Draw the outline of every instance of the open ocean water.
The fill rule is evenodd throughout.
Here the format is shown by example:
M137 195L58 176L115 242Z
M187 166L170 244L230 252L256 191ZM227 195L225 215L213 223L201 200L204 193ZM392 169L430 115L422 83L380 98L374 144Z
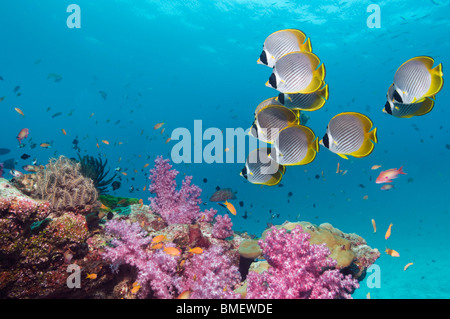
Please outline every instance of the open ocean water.
M203 200L207 201L217 186L237 190L237 215L232 217L235 230L258 235L271 224L277 225L287 221L308 221L318 225L327 222L347 233L356 233L382 253L376 263L380 268L381 284L380 288L370 288L364 279L352 297L365 299L369 291L371 298L450 298L450 291L449 206L450 176L450 90L447 82L437 96L434 109L428 114L407 119L396 118L382 112L396 70L408 59L424 55L433 57L436 65L442 62L445 82L447 68L450 64L450 2L446 0L382 1L197 0L33 1L18 0L0 2L0 98L5 97L1 102L0 148L10 149L11 153L0 155L0 163L13 158L18 169L34 160L42 164L59 155L77 157L74 140L78 139L79 155L104 155L112 172L117 168L127 173L115 195L142 198L147 205L148 192L142 190L150 181L140 169L160 155L170 159L175 140L166 142L176 128L187 128L191 134L193 147L205 146L211 142L194 135L194 120L201 120L203 129L249 128L253 123L255 107L262 101L279 93L265 86L272 70L256 63L266 37L277 30L293 28L302 30L311 40L313 51L325 65L330 97L322 109L306 113L310 118L307 124L320 139L325 133L329 120L338 113L352 111L366 114L378 129L378 141L372 154L363 158L344 159L321 146L315 160L308 165L288 167L280 185L272 187L251 184L239 175L244 163L183 163L173 165L181 174L194 175L193 182L203 189ZM407 173L394 180L392 190L383 190L374 182L381 170L401 167ZM67 20L72 13L67 7L75 3L80 10L80 27L70 28ZM372 4L378 5L380 27L369 28L367 21L373 12L367 8ZM18 147L16 136L25 126L30 132L23 148ZM396 250L401 256L395 259L384 252L386 247ZM392 235L385 241L384 234L392 222ZM164 121L164 134L152 128ZM337 163L346 174L336 174ZM373 231L371 219L376 220L377 232ZM52 144L49 148L40 147L41 142ZM372 165L382 165L379 170L371 170ZM18 114L13 108L20 108L25 116ZM25 153L31 156L25 160L19 158ZM225 209L211 202L218 211ZM406 270L402 270L407 263L414 263ZM11 179L7 169L3 175Z

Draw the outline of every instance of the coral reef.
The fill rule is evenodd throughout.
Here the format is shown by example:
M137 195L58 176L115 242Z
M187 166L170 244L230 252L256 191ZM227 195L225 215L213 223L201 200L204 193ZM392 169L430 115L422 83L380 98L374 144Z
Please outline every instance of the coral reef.
M105 172L106 167L107 163L107 160L103 161L100 157L96 159L92 156L86 155L82 157L78 154L79 161L80 165L80 171L82 175L92 180L95 188L98 190L99 194L105 194L110 184L114 181L115 175L110 178L106 180L106 176L108 175L110 170Z
M0 178L4 177L3 176L4 163L3 165L3 163L0 163Z
M91 179L84 176L80 173L80 164L73 161L61 155L58 159L52 158L43 170L39 170L36 174L35 188L32 197L48 201L52 204L52 210L60 215L64 211L69 211L79 213L86 213L91 211L98 206L97 197L98 199L98 193Z
M101 200L114 214L96 214L97 227L89 227L90 216L97 213L97 204L86 203L81 207L64 206L56 212L49 202L62 195L55 193L45 200L32 198L23 193L27 189L33 193L34 186L44 181L62 193L75 191L73 187L84 183L80 179L87 179L78 172L78 164L65 158L53 159L47 166L21 180L23 192L5 179L0 179L0 298L176 298L180 296L198 298L348 298L368 267L379 257L379 252L369 247L361 237L355 234L346 234L328 224L317 226L306 222L285 224L268 229L258 241L245 233L239 234L232 231L232 218L228 215L214 217L218 211L211 208L200 212L200 188L191 184L191 177L185 178L180 190L176 189L175 179L178 173L166 160L158 157L152 170L150 191L157 195L151 199L151 206L135 203L135 199L117 198L102 195ZM67 286L70 266L80 267L79 289ZM87 178L88 188L97 194L92 182ZM266 259L254 261L255 257Z

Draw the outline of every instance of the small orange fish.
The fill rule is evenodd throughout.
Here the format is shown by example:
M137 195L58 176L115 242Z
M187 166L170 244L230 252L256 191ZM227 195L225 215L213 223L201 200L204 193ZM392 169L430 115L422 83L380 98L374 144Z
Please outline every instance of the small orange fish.
M344 170L342 173L342 175L345 175L348 171L349 170Z
M90 118L94 116L94 113L91 113L90 116Z
M340 164L338 161L337 166L336 173L337 175L340 171Z
M166 144L170 142L171 140L170 136L165 142Z
M66 135L67 135L66 131L64 130L66 129L61 129L63 134Z
M386 231L386 235L384 235L384 238L387 239L391 236L391 230L392 224L390 224L388 230Z
M191 294L190 290L186 290L182 292L177 298L178 299L189 299Z
M21 115L24 116L24 115L23 111L19 108L15 108L15 111Z
M143 201L144 200L140 199L139 198L140 208L142 208L144 204L143 205Z
M373 229L374 229L374 233L376 233L376 224L374 219L370 220L372 221Z
M363 198L363 200L367 200L368 199L368 195L365 195Z
M103 143L107 145L109 145L109 142L106 140L102 140Z
M162 128L161 132L160 130L160 134L163 134L165 130L165 128Z
M89 279L93 279L93 280L97 278L97 274L93 273L91 274L87 274L87 277L85 278Z
M163 122L159 123L158 123L154 125L154 130L156 130L162 127L165 123Z
M225 148L224 152L228 152L230 150L227 146L227 148Z
M174 247L166 247L163 249L166 254L173 256L177 256L181 254L181 252L178 248Z
M26 138L27 138L29 134L29 129L27 128L25 128L21 130L18 135L17 138L19 142L20 145L21 143L21 141Z
M157 243L167 240L167 239L165 235L157 235L159 236L155 236L152 240L153 243Z
M96 147L99 148L99 144L97 143L96 142Z
M389 255L393 257L400 257L399 253L396 251L392 249L386 248L385 252Z
M201 254L203 253L203 249L199 247L197 247L189 249L189 252L195 254Z
M48 143L42 143L41 142L40 147L46 148L49 148L51 145Z
M143 188L143 191L147 190L146 189L146 184Z
M412 264L413 266L413 263L409 263L405 265L404 270L405 272Z
M164 246L163 243L157 243L159 244L155 244L151 246L151 249L160 249Z
M121 172L122 175L127 176L127 173L125 172Z
M381 167L381 165L374 165L370 168L373 170L375 170Z
M136 294L139 290L141 287L137 281L135 282L134 282L132 286L134 287L131 289L131 293L134 294Z
M101 204L100 209L107 210L109 210L109 207L108 207L103 204Z
M391 223L388 228L387 233L386 231L385 238L386 240L390 237L391 233L391 227L394 225Z
M145 168L149 166L149 163L145 164L143 168Z
M224 204L226 208L230 211L231 214L236 215L236 210L234 206L230 203L227 201L226 201L222 204Z

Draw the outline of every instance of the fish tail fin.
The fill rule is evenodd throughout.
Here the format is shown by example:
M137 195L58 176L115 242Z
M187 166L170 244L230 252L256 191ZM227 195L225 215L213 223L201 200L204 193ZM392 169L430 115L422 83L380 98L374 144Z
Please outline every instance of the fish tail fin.
M329 88L327 83L325 86L318 91L318 95L323 98L323 99L328 100L329 96Z
M434 68L429 70L429 71L431 75L431 84L429 89L425 96L433 96L435 95L442 89L444 81L443 78L442 63L441 63Z
M375 143L378 143L377 132L377 128L375 127L368 135L369 139Z
M406 174L403 170L403 166L398 169L398 174L402 174L406 175Z

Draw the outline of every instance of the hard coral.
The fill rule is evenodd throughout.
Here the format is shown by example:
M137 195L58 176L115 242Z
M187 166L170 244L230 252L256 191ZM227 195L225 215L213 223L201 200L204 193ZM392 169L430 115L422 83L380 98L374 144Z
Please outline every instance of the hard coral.
M310 235L303 231L302 227L298 225L289 233L284 229L271 228L264 241L260 240L260 244L264 255L270 266L268 270L261 273L250 271L247 277L247 298L274 298L278 299L295 298L309 299L324 298L350 298L354 289L359 287L357 280L348 275L344 277L338 269L334 269L336 261L327 256L331 253L325 244L318 245L310 244Z
M36 173L37 182L35 191L33 197L48 201L52 204L52 210L58 214L62 214L65 211L70 211L78 213L85 213L89 212L98 205L97 201L98 193L91 179L84 176L80 173L80 164L73 161L61 155L58 159L54 158L50 160L45 169L41 170Z

